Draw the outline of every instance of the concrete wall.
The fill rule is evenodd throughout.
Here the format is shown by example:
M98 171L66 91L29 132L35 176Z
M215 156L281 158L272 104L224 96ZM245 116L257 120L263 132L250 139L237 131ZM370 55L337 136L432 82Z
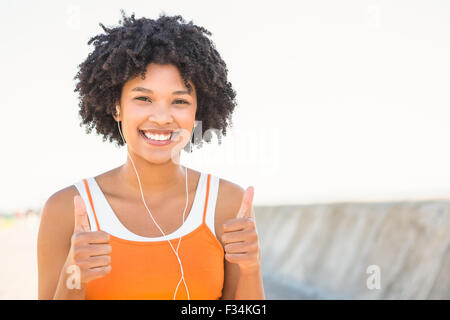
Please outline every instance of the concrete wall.
M261 248L266 299L450 299L450 257L448 248L450 241L450 220L449 201L427 201L429 202L324 204L299 206L255 207L256 222ZM366 272L369 265L379 266L380 274L380 289L368 289L366 282L373 275Z

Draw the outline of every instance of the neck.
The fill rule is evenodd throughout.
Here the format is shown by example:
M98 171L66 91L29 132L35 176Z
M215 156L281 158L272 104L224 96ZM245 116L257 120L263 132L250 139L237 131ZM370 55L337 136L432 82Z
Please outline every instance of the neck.
M185 168L171 160L160 164L151 163L131 152L130 152L134 165L139 176L140 182L144 193L158 194L167 193L167 191L172 189L182 181L186 180L185 172ZM134 190L135 192L140 190L138 180L133 165L128 155L126 162L119 170L120 179L124 185Z

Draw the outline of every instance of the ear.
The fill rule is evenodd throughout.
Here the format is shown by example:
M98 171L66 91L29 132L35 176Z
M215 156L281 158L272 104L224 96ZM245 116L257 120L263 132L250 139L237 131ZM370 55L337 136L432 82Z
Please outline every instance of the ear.
M119 122L120 120L120 107L117 103L116 105L115 114L113 114L113 119L114 117L115 121Z

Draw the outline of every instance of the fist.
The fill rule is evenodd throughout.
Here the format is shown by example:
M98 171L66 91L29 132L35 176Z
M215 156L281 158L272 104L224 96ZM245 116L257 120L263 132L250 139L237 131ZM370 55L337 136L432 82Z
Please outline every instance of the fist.
M256 269L260 267L260 256L257 231L256 230L255 220L252 202L253 202L254 188L251 186L245 190L242 202L238 213L237 218L228 220L223 224L223 228L222 241L224 245L225 255L225 259L230 262L238 264L241 271L248 271Z
M111 259L110 255L111 251L111 247L109 243L110 237L108 233L101 231L91 232L90 228L85 204L80 196L74 196L74 215L75 221L73 234L71 238L71 246L66 263L66 273L72 273L71 279L68 279L67 284L68 288L75 287L78 289L83 285L92 280L107 275L111 270Z

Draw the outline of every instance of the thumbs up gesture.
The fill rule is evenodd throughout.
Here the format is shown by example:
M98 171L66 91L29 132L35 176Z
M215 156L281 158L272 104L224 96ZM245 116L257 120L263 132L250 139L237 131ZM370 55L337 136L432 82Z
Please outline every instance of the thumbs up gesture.
M105 276L111 271L110 259L111 247L109 243L110 238L109 234L103 231L91 231L87 214L86 207L83 200L80 196L74 196L74 231L71 240L71 246L65 266L66 272L72 275L66 281L68 289L83 289L85 284L91 280Z
M223 224L223 233L221 238L224 245L225 255L225 259L230 262L238 264L241 271L246 271L253 270L260 267L260 257L258 239L253 208L254 187L251 186L245 190L241 205L236 218L228 220Z

